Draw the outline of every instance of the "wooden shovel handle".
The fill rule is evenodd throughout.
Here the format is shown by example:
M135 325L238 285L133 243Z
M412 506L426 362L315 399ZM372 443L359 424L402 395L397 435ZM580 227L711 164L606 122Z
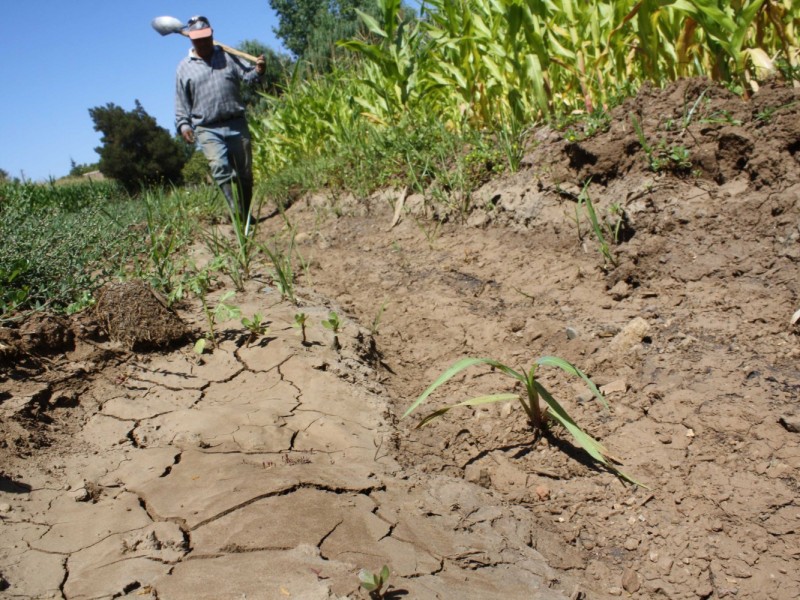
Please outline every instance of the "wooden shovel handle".
M240 57L253 63L257 62L258 58L252 55L238 50L225 44L219 42L215 40L213 45L220 47L224 52ZM180 31L180 33L186 37L190 37L186 31Z
M219 47L225 52L242 58L252 63L256 63L258 59L254 56L231 47L221 43L215 41L214 44Z

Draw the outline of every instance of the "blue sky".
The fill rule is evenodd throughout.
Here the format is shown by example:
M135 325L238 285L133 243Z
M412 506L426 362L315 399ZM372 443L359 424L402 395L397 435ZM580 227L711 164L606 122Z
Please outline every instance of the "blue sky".
M161 37L151 26L152 18L163 15L173 16L184 22L197 13L209 18L217 41L234 46L247 39L254 39L278 51L284 50L272 32L278 22L267 0L238 0L234 2L195 0L71 0L4 0L0 22L0 79L3 88L0 98L0 167L11 176L37 181L69 174L71 158L80 164L96 162L99 158L94 148L100 145L100 134L95 131L87 109L110 102L132 111L136 98L158 124L173 133L173 103L175 68L190 47L189 39L177 34Z

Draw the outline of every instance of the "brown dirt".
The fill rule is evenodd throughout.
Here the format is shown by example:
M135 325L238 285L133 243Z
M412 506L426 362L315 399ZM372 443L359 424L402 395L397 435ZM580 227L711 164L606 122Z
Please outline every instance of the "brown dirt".
M442 225L428 218L432 211L422 196L410 196L399 224L390 227L398 194L387 192L365 203L318 196L296 202L286 214L297 230L298 250L310 264L299 293L308 307L330 297L358 331L342 337L354 354L347 367L333 370L388 400L391 449L402 479L416 482L399 494L421 507L426 494L447 498L443 482L462 481L486 488L479 501L498 515L473 526L466 517L453 524L453 535L472 534L475 544L497 534L526 543L552 566L551 587L575 598L800 598L800 518L798 470L800 463L800 327L789 322L800 301L800 92L768 84L748 103L700 80L687 80L662 90L648 88L611 113L609 130L585 140L568 142L559 133L541 129L521 171L490 182L473 196L469 213L451 213ZM9 356L0 375L0 447L1 493L21 495L36 472L53 469L54 457L77 450L74 434L97 412L101 396L125 381L128 355L119 348L88 340L83 325L76 344L57 334L57 352L46 353L38 342L23 348L20 333L1 333L0 351ZM553 370L541 369L542 380L579 423L622 461L622 470L648 487L633 487L591 463L558 427L536 443L518 407L511 405L453 411L427 429L413 428L422 413L399 421L406 407L447 367L464 356L487 356L524 370L543 355L558 355L574 363L604 387L612 410L605 411L587 397L585 387ZM616 204L625 213L620 244L610 246L619 266L605 265L584 213L576 213L578 193L590 177L589 194L600 216ZM517 390L508 379L476 366L428 399L429 409L479 394ZM514 561L465 554L447 568L431 566L429 580L460 569L480 573L507 567ZM634 113L663 168L654 173L631 122ZM158 427L146 429L138 422L130 437L145 447L144 434L158 438ZM678 146L689 152L691 168L666 158ZM433 523L444 520L445 505L422 513ZM281 231L283 223L275 219L262 223L266 236ZM307 373L308 382L329 367L325 361ZM451 511L479 497L454 497ZM152 369L154 374L179 380L174 372ZM445 592L412 597L448 597Z
M800 168L800 97L796 90L767 85L749 104L708 83L691 79L664 90L648 89L613 112L609 130L583 142L566 142L555 132L542 131L523 171L489 184L476 195L466 226L456 222L438 228L418 214L409 214L391 231L391 193L359 215L337 219L313 203L291 210L288 217L308 236L300 250L311 263L310 284L321 293L337 299L356 320L367 326L386 302L376 341L384 364L383 377L399 415L448 366L464 356L488 356L526 370L538 356L554 354L568 359L609 388L610 415L585 398L585 389L554 372L541 374L583 427L602 440L624 462L623 470L651 489L630 488L589 464L561 432L535 446L520 409L455 410L431 428L412 430L413 420L398 422L398 457L407 468L462 476L502 493L508 502L530 508L532 543L551 563L598 590L616 593L634 572L642 597L709 597L792 598L800 596L798 518L799 435L785 425L798 415L800 339L788 321L800 303ZM600 215L616 202L625 210L624 242L611 248L621 264L606 271L585 215L575 224L576 195L589 177L589 192ZM630 114L637 113L652 147L684 145L694 164L685 171L653 173L632 126ZM509 381L475 367L430 402L433 407L483 393L509 391ZM411 197L406 205L424 207L424 199Z
M139 351L173 346L185 340L189 332L187 327L180 317L167 307L166 301L158 297L146 283L138 280L130 280L108 284L98 292L93 318L112 340L120 342L130 349Z

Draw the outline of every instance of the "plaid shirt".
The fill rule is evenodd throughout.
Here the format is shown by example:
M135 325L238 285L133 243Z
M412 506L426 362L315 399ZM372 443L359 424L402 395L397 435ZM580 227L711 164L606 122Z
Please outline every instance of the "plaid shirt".
M175 103L176 127L180 134L183 127L211 126L219 122L244 116L245 108L241 98L240 89L241 82L253 85L261 80L254 66L245 66L237 58L227 54L216 45L209 64L195 54L194 49L190 50L189 55L180 62L177 69Z

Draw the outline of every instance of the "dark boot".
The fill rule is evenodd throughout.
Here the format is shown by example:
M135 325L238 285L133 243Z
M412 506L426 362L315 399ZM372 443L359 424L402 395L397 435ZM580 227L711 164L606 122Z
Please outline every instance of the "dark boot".
M240 213L245 221L245 233L249 233L252 229L255 223L255 219L251 216L250 212L253 192L253 182L251 181L243 180L239 182L237 187L240 192L239 199Z
M232 183L230 181L220 184L220 188L225 198L229 208L231 215L238 214L238 209L234 194Z

